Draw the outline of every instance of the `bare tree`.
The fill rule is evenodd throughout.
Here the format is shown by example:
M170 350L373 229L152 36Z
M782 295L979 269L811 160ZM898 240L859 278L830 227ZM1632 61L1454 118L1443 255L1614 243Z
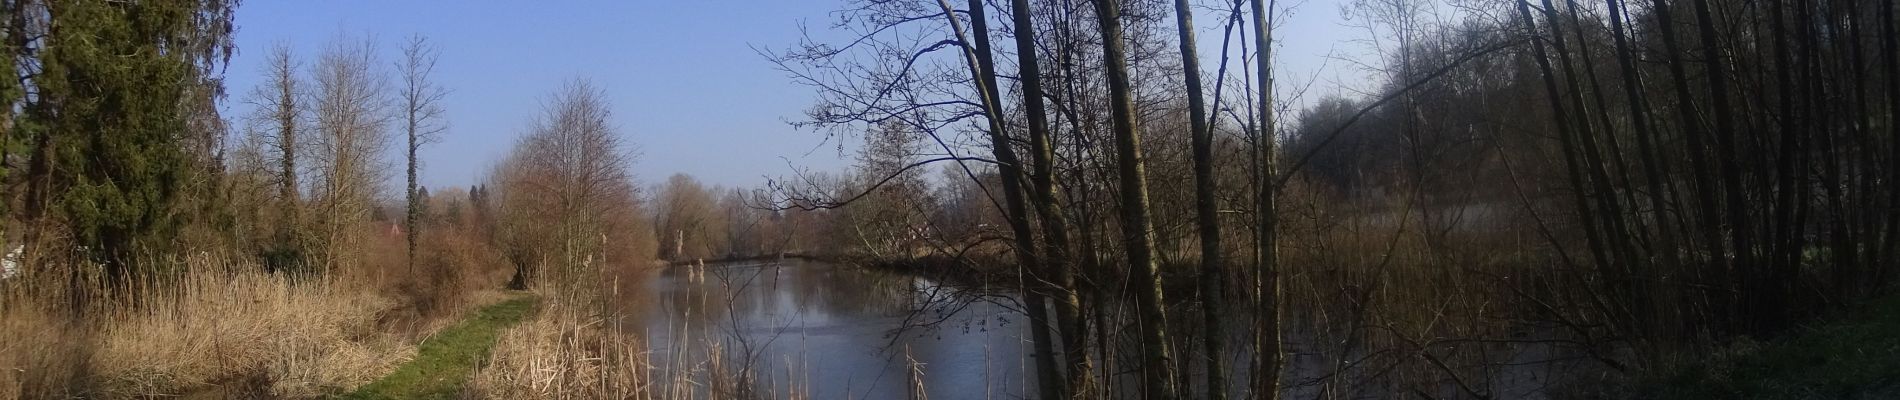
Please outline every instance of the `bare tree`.
M272 180L277 188L276 201L278 212L271 251L279 256L269 262L278 263L295 262L284 256L292 256L298 252L300 229L302 224L301 215L298 157L300 125L307 116L305 93L302 80L297 73L298 66L291 48L284 43L271 48L262 71L267 77L265 84L254 88L246 100L254 107L251 123L260 127L259 133L269 132L256 140L261 147L259 156L276 160ZM285 267L275 264L273 268Z
M675 174L659 187L655 195L655 232L664 244L659 254L661 259L671 261L690 261L695 258L716 257L712 241L724 235L714 233L715 194L696 179L686 174Z
M440 103L447 93L445 89L433 83L431 79L439 53L423 36L416 35L403 48L403 59L396 65L404 85L400 100L405 123L407 166L407 183L405 193L407 208L406 227L407 257L409 268L413 271L419 232L423 201L418 195L418 172L420 165L418 150L424 145L439 139L439 135L447 129L442 119L444 111Z
M1196 47L1192 13L1187 0L1175 0L1174 4L1184 80L1186 86L1192 141L1192 162L1195 175L1195 206L1201 253L1200 285L1204 324L1204 337L1207 374L1207 399L1226 399L1223 334L1221 319L1225 317L1222 306L1223 271L1220 233L1215 188L1212 132L1210 132L1200 76L1199 57Z
M858 176L850 183L858 190L867 191L867 195L855 201L851 207L839 209L841 218L852 228L850 237L857 238L855 246L882 260L906 259L913 257L931 207L920 171L906 167L914 164L921 158L923 137L902 124L893 121L871 127L864 135L864 144L859 150L857 166Z
M1274 101L1274 83L1272 58L1272 19L1269 13L1275 3L1270 0L1254 0L1252 6L1252 20L1255 32L1257 101L1259 123L1254 137L1258 164L1256 209L1256 270L1252 296L1256 307L1254 333L1254 390L1257 397L1263 399L1277 399L1279 395L1279 376L1284 362L1279 320L1283 303L1278 261L1278 216L1277 197L1280 191Z
M1120 189L1122 238L1129 262L1132 266L1130 279L1134 283L1140 318L1138 325L1143 341L1143 371L1146 397L1152 399L1176 398L1172 355L1166 329L1167 323L1160 276L1154 254L1155 250L1140 133L1138 129L1140 122L1131 93L1127 52L1125 48L1121 5L1118 0L1095 0L1095 7L1102 39L1104 64L1110 91L1116 160Z
M528 206L513 209L531 218L517 222L539 227L530 233L544 235L535 242L553 246L553 252L524 260L518 257L513 286L526 287L538 283L540 264L553 263L554 284L563 286L565 294L583 296L600 281L588 275L598 272L612 236L633 234L634 230L615 229L613 215L637 215L636 193L627 168L632 156L623 139L609 121L611 113L605 93L585 80L577 79L568 83L548 100L528 133L517 146L511 167L518 170L507 173L508 197L527 202Z
M1050 276L1038 278L1039 286L1033 290L1047 290L1053 303L1068 371L1067 396L1090 396L1091 366L1086 347L1087 327L1081 316L1080 296L1076 290L1067 217L1060 200L1055 169L1056 158L1050 123L1044 100L1045 90L1036 41L1036 28L1033 23L1028 0L1012 0L1012 6L1023 106L1030 138L1030 158L1033 163L1031 196L1043 240L1042 273Z
M317 185L314 190L317 209L321 214L320 227L325 249L322 260L327 269L349 261L354 252L344 250L358 248L362 229L370 220L373 202L386 178L387 160L382 158L390 140L388 129L392 118L385 79L378 71L372 43L366 39L359 41L339 39L324 51L313 67L311 80L315 85L311 100L316 134L308 143Z
M989 37L988 21L983 0L968 1L969 30L966 31L947 0L938 0L939 5L963 53L986 121L991 153L999 164L1003 186L1005 210L1016 246L1015 251L1021 273L1041 270L1042 257L1037 251L1025 198L1027 192L1021 180L1024 175L1023 164L1011 146L1001 95L997 83L994 54ZM1048 312L1042 291L1024 287L1033 344L1038 354L1054 354L1053 340L1050 336ZM1063 396L1061 373L1052 357L1036 358L1039 388L1044 398L1059 398Z

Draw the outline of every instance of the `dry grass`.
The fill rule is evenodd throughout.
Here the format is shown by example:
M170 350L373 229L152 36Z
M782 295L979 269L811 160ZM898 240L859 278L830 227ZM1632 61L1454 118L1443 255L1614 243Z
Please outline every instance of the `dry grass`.
M633 332L642 329L667 329L676 337L687 337L692 330L680 326L658 327L622 326L628 300L640 298L616 283L585 285L577 282L622 282L615 279L595 279L543 285L537 292L544 307L533 318L504 332L491 352L490 360L469 383L465 398L521 399L530 398L574 398L663 399L688 398L737 399L803 399L809 384L795 371L782 371L786 376L765 377L779 372L747 367L746 361L755 358L729 351L720 337L702 337L666 348L651 348Z
M139 290L150 295L138 305L102 296L82 300L83 317L74 317L73 305L33 296L9 296L0 315L0 336L32 339L0 350L0 364L8 373L0 377L0 398L35 398L57 396L130 398L184 395L203 391L281 397L315 397L369 381L413 354L407 339L377 331L379 318L397 307L394 300L371 291L357 290L333 278L295 282L262 272L258 267L200 258L183 262L183 271L162 290Z
M483 256L445 238L433 238L426 248L435 254L465 254L460 258L437 257L435 262L419 264L415 274L401 268L400 243L381 243L363 251L365 262L325 274L298 278L269 273L251 258L202 254L146 264L162 266L123 285L107 285L90 264L30 261L26 273L0 282L0 342L0 399L80 397L92 398L233 397L315 398L335 394L377 379L414 355L418 340L452 322L473 306L502 295L481 288L496 288L506 272L470 259Z
M597 268L606 266L591 262L569 268L542 268L544 278L534 291L541 300L541 309L530 319L504 331L490 352L489 362L478 370L467 386L463 398L523 399L528 398L617 398L624 399L679 398L654 387L649 353L645 345L621 329L618 316L624 314L613 307L622 297L618 278L607 278L612 284L601 284L602 276L611 275Z
M1420 391L1434 395L1513 397L1539 395L1551 372L1581 367L1576 361L1606 356L1612 347L1604 343L1603 317L1579 306L1584 292L1574 270L1556 256L1552 241L1575 245L1568 237L1544 238L1536 223L1561 223L1561 217L1542 209L1535 219L1514 202L1451 202L1452 206L1424 206L1402 199L1376 207L1296 197L1284 218L1281 263L1289 312L1297 350L1320 355L1309 359L1291 385L1332 397Z
M469 386L469 395L475 397L505 399L543 398L672 398L672 396L657 396L649 385L648 354L642 344L604 325L604 320L587 316L587 312L567 304L549 301L537 316L504 332L491 353L491 362L478 372ZM560 298L543 295L547 299Z

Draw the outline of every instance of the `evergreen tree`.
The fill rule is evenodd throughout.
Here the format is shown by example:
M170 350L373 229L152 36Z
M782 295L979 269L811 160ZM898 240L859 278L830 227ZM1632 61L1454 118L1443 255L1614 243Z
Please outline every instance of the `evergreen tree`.
M43 48L36 53L40 69L29 81L36 95L25 104L20 127L33 144L26 215L39 231L59 226L79 247L82 256L106 265L110 276L121 277L140 250L163 248L178 225L174 207L191 170L185 144L191 136L189 96L211 81L214 85L213 66L229 55L230 18L236 4L217 0L106 2L74 0L49 2L42 17L58 28L45 33Z

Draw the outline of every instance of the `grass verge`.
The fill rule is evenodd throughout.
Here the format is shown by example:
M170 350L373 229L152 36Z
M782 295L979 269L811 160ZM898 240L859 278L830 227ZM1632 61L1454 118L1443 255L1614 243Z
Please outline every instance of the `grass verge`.
M1676 399L1737 398L1756 399L1853 399L1900 398L1900 295L1890 295L1857 311L1799 331L1783 339L1765 343L1749 341L1737 342L1637 385L1639 398Z
M503 330L525 319L533 312L536 299L528 294L485 307L460 323L442 331L423 342L416 357L389 375L342 397L346 399L392 399L455 398L480 363L485 359Z

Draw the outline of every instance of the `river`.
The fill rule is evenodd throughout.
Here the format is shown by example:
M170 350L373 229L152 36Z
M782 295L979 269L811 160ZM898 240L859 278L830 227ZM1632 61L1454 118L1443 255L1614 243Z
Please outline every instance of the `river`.
M854 399L905 399L918 384L929 400L1033 398L1034 387L1027 325L1013 292L948 285L915 275L803 260L714 264L704 267L671 267L652 273L631 296L622 296L634 334L647 340L658 381L679 383L682 375L702 398L736 397L733 393L712 394L718 380L751 375L752 379L742 386L765 398ZM1308 332L1287 333L1290 369L1284 389L1297 398L1332 397L1382 397L1419 388L1457 398L1468 389L1510 398L1540 398L1554 378L1580 373L1577 362L1552 360L1574 359L1543 345L1472 346L1452 344L1390 360L1425 369L1415 372L1393 372L1389 367L1359 368L1341 377L1328 374L1335 365L1318 353L1343 350L1348 360L1383 360L1369 355L1390 353L1378 350L1313 348ZM1439 359L1462 353L1467 359L1475 353L1485 364L1457 368L1480 381L1476 389L1454 386L1440 376ZM1395 387L1384 387L1389 376L1422 373L1425 380ZM1234 377L1246 376L1244 355L1231 354ZM1115 391L1135 394L1134 379L1117 379ZM1230 325L1233 343L1243 343L1245 327ZM1230 392L1243 393L1244 379L1232 379ZM1200 380L1197 363L1189 365L1192 382ZM1338 392L1328 392L1321 386L1330 380ZM1138 366L1118 363L1116 370L1132 370Z
M717 347L725 357L728 371L750 365L756 389L774 396L820 399L899 399L908 397L914 382L920 382L930 400L1021 398L1030 396L1034 383L1033 374L1027 374L1029 346L1025 319L1020 316L1015 297L1004 292L956 288L918 276L810 261L789 261L716 264L702 268L670 267L648 279L632 314L654 354L651 361L661 370L703 369L708 350Z

